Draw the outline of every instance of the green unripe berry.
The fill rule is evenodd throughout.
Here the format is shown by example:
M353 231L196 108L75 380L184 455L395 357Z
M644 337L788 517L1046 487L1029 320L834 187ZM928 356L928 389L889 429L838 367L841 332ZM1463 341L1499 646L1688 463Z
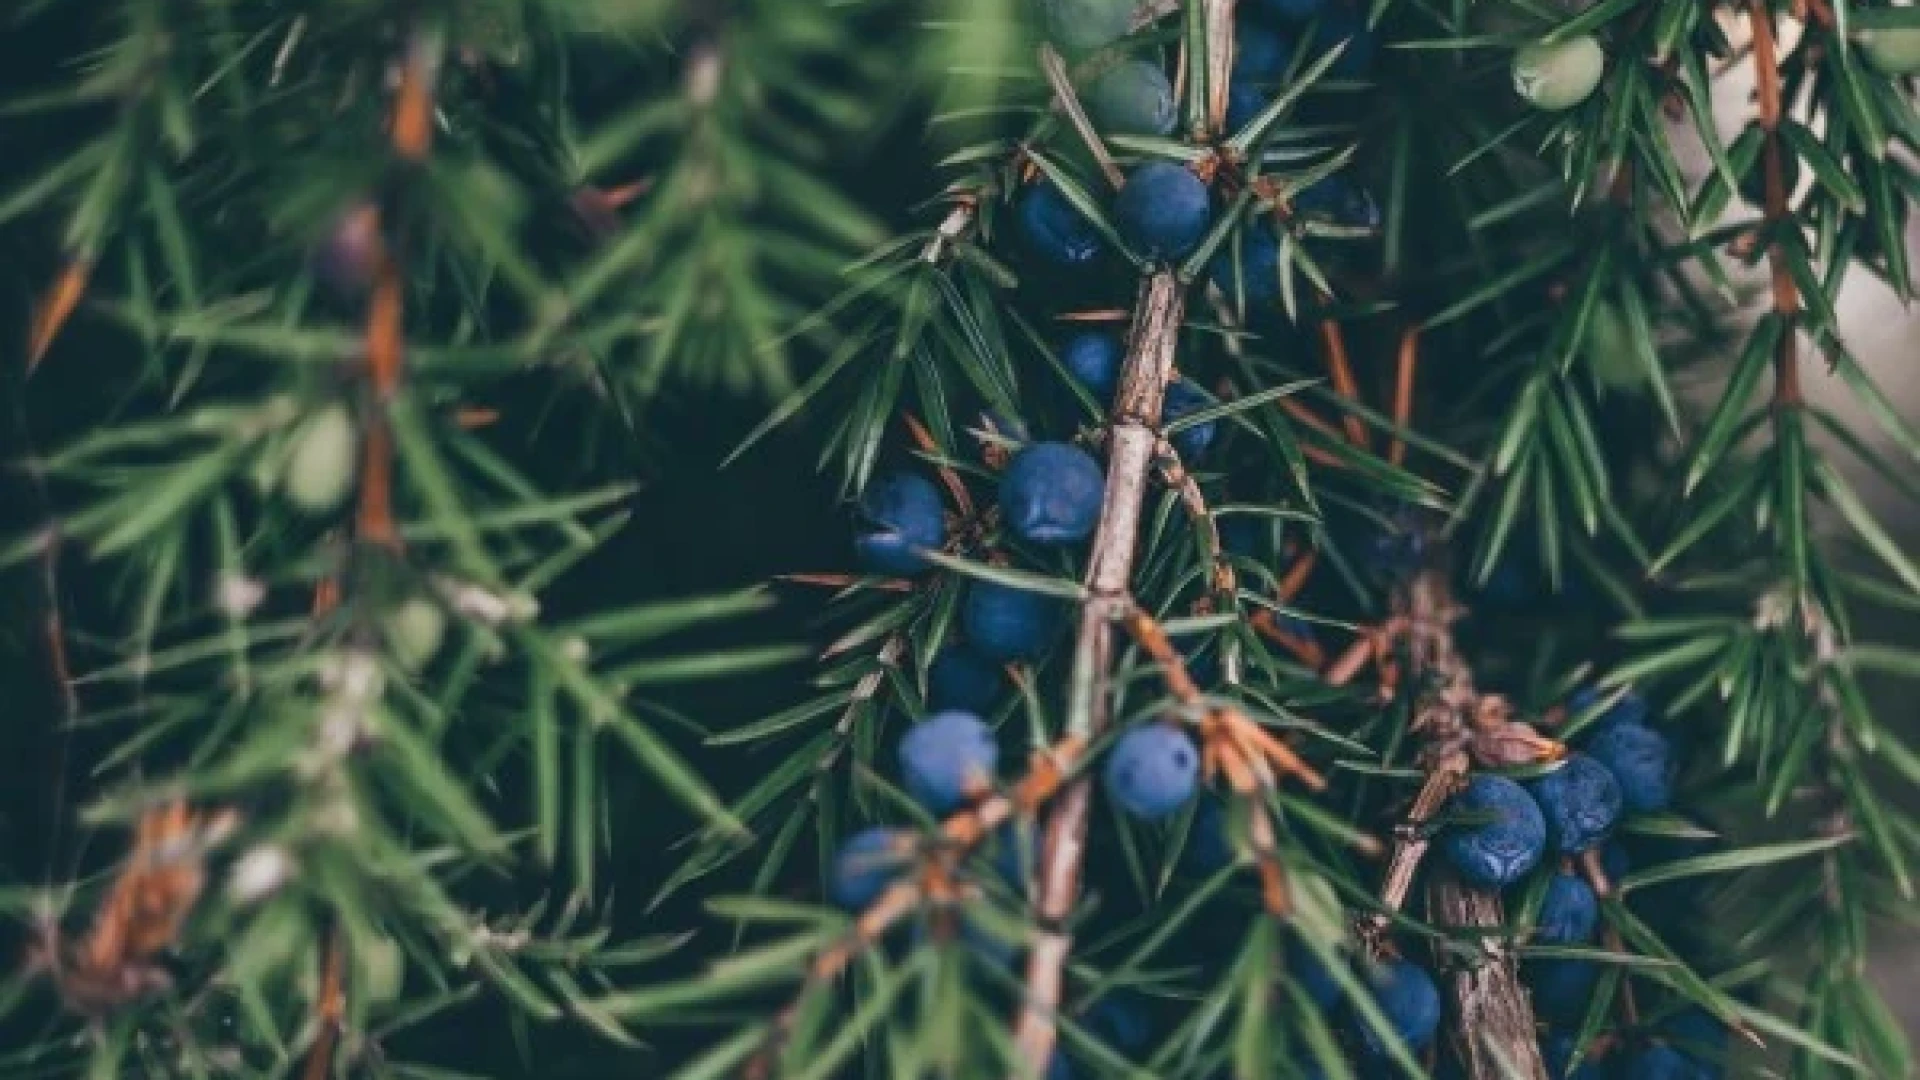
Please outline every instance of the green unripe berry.
M1887 27L1861 31L1856 37L1856 44L1874 69L1886 75L1905 75L1920 74L1920 28L1898 27Z
M384 633L395 658L405 671L415 672L425 667L437 653L443 641L446 623L445 614L438 605L428 600L416 597L405 601L388 613L384 620Z
M1598 382L1605 386L1624 390L1640 386L1645 380L1647 373L1645 365L1636 352L1631 331L1625 317L1613 303L1600 299L1589 314L1582 346L1589 368Z
M301 510L314 515L331 513L343 504L352 488L355 477L358 439L354 422L345 405L332 404L309 418L296 433L287 461L282 483L288 499Z
M1567 110L1586 100L1598 85L1605 70L1606 56L1598 42L1589 34L1554 43L1536 43L1517 49L1512 62L1513 85L1517 93L1536 108L1550 112Z
M397 998L404 982L405 964L401 948L395 940L383 934L357 939L353 953L360 992L367 1003L376 1005L388 1003Z

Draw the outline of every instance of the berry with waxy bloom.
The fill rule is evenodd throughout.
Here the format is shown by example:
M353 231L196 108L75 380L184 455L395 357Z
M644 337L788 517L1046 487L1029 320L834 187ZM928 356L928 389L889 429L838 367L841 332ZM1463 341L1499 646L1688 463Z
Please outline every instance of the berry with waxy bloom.
M961 609L961 619L969 641L983 656L1003 663L1035 660L1045 653L1059 632L1062 620L1062 603L1054 597L989 581L978 581L970 584Z
M1607 727L1586 742L1585 752L1610 772L1619 786L1624 808L1629 813L1654 813L1666 809L1672 801L1675 769L1671 747L1666 737L1654 729L1638 723L1618 723Z
M1404 959L1391 959L1369 967L1364 974L1376 1004L1394 1033L1409 1052L1417 1055L1433 1042L1441 1016L1441 1004L1437 987L1431 975L1422 968ZM1356 1025L1360 1045L1373 1057L1387 1055L1387 1046L1370 1024L1357 1020Z
M941 649L928 670L928 707L934 711L959 710L983 714L990 710L1004 686L1004 674L1000 666L965 644L950 644Z
M1162 408L1162 423L1168 424L1192 414L1212 407L1215 403L1187 379L1171 382L1166 390ZM1214 442L1218 433L1219 420L1210 420L1171 432L1168 440L1179 454L1184 464L1191 466L1203 459Z
M943 814L955 810L991 784L998 762L999 749L991 730L978 715L957 710L940 712L910 727L899 743L899 755L905 788L914 799L933 812Z
M859 528L855 538L855 548L861 564L870 571L883 574L912 575L928 567L924 552L941 548L945 537L945 517L939 489L929 480L917 473L896 472L881 477L870 483L858 506Z
M1170 81L1160 65L1143 60L1134 59L1121 62L1098 76L1085 91L1084 101L1089 113L1104 134L1166 135L1172 131L1179 117L1176 97Z
M1124 344L1118 334L1105 331L1088 331L1075 334L1064 343L1060 356L1062 364L1100 405L1110 406L1117 390L1125 349Z
M1518 880L1539 863L1547 844L1547 827L1539 806L1523 787L1510 779L1490 774L1473 775L1467 787L1453 799L1450 809L1487 821L1449 826L1439 837L1439 847L1466 882L1481 888L1500 889Z
M1577 874L1556 872L1549 880L1536 925L1534 939L1538 943L1559 945L1582 944L1591 940L1598 927L1599 915L1598 899L1591 886Z
M1182 258L1199 246L1211 223L1211 200L1206 184L1187 167L1164 161L1151 161L1136 167L1128 177L1114 204L1115 221L1121 236L1136 253L1149 260L1162 262Z
M1098 462L1085 451L1069 443L1046 442L1030 444L1015 455L1002 475L999 499L1004 522L1022 541L1043 546L1064 546L1086 539L1099 522L1106 477Z
M1167 724L1155 723L1133 728L1123 735L1109 754L1104 774L1107 792L1126 813L1151 822L1167 817L1193 797L1198 781L1199 753L1185 731Z
M905 835L897 830L883 827L870 827L846 839L834 859L828 894L835 904L846 910L859 911L873 903L898 875L906 862L908 842Z
M1016 209L1017 228L1027 247L1037 256L1062 268L1080 268L1092 263L1101 253L1101 234L1087 218L1069 202L1058 186L1048 180L1031 185L1021 196Z
M1530 788L1546 820L1548 837L1555 849L1565 854L1579 854L1606 840L1622 810L1622 794L1618 783L1607 769L1588 755L1575 753L1569 755L1560 767L1534 780Z

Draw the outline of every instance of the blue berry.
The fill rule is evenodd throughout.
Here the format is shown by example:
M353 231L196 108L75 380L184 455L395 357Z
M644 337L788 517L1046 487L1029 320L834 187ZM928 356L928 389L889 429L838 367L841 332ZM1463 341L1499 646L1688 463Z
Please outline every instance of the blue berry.
M1235 857L1224 808L1217 799L1209 797L1202 800L1197 807L1181 851L1180 862L1184 870L1195 876L1209 876L1226 867Z
M966 802L969 796L991 781L997 765L999 751L990 728L975 714L955 710L937 713L910 728L899 743L899 755L905 787L915 800L935 813L946 814Z
M1177 103L1170 80L1159 65L1144 60L1134 59L1122 62L1103 73L1087 88L1084 99L1088 111L1104 134L1165 135L1172 131L1178 119Z
M1292 982L1323 1012L1334 1007L1344 997L1344 989L1332 972L1304 943L1296 941L1287 949L1286 968Z
M1032 661L1043 655L1058 633L1061 622L1061 604L1055 598L1036 592L1017 589L989 581L976 581L969 587L961 612L963 626L973 647L990 659L1002 662Z
M1050 181L1042 181L1027 189L1017 205L1017 220L1020 232L1028 247L1038 256L1061 267L1070 268L1084 267L1097 259L1101 249L1101 235L1091 222L1070 203L1058 187Z
M1560 872L1551 875L1539 913L1534 939L1539 943L1557 945L1582 944L1591 940L1598 926L1599 912L1597 896L1585 880L1576 874Z
M942 502L938 487L922 476L911 473L892 473L870 483L858 507L862 527L854 542L861 563L872 572L904 575L916 573L928 566L923 551L939 549L944 541L945 526Z
M1109 755L1104 776L1109 795L1125 812L1147 821L1161 820L1180 808L1196 791L1200 755L1186 732L1167 724L1154 723L1132 728L1120 738Z
M1231 300L1243 300L1248 307L1270 305L1279 299L1281 292L1278 242L1269 226L1263 222L1240 231L1237 255L1231 242L1221 244L1209 262L1209 276Z
M1072 51L1089 51L1101 48L1123 37L1129 32L1136 5L1135 0L1044 0L1043 9L1049 35L1059 46Z
M1657 731L1638 723L1615 723L1587 741L1585 752L1610 772L1618 784L1626 811L1632 813L1653 813L1666 809L1673 797L1674 765L1669 741Z
M999 500L1004 520L1016 535L1028 543L1046 546L1064 546L1086 539L1098 524L1106 478L1098 462L1082 449L1067 443L1042 442L1028 445L1013 457L1001 478Z
M1530 991L1535 1012L1544 1019L1567 1025L1578 1024L1583 1019L1594 988L1600 976L1598 965L1590 961L1569 959L1542 959L1528 962L1523 976Z
M1222 548L1226 553L1248 559L1259 559L1264 555L1267 542L1272 535L1270 519L1260 516L1236 514L1216 519L1216 527Z
M1539 863L1546 847L1546 826L1540 808L1520 785L1504 777L1486 774L1473 776L1466 789L1454 798L1452 808L1477 816L1492 816L1484 823L1456 825L1445 830L1438 841L1442 850L1465 881L1480 888L1498 889L1517 881Z
M1192 252L1206 236L1212 215L1207 185L1187 167L1164 161L1152 161L1137 167L1127 179L1116 200L1114 214L1121 236L1138 254L1151 261L1176 260Z
M882 827L870 827L846 839L835 856L829 890L830 899L841 908L851 911L861 911L873 903L892 882L906 861L906 837L895 830Z
M1337 6L1326 12L1318 21L1313 40L1315 55L1321 54L1344 42L1345 49L1329 70L1328 76L1338 79L1363 79L1371 70L1377 49L1377 37L1366 25L1361 11L1345 6Z
M1602 1073L1599 1067L1591 1058L1583 1060L1579 1068L1570 1072L1568 1068L1577 1048L1575 1036L1562 1032L1549 1032L1542 1039L1541 1048L1550 1080L1602 1080Z
M1137 994L1121 990L1110 993L1097 1002L1087 1013L1084 1026L1105 1044L1125 1056L1134 1057L1146 1050L1152 1041L1152 1018L1145 1001Z
M1225 121L1226 132L1236 133L1250 125L1268 106L1272 100L1265 90L1247 81L1237 78L1230 83Z
M1590 756L1575 752L1568 757L1561 767L1532 781L1531 790L1545 816L1549 838L1555 849L1565 854L1580 854L1606 839L1618 818L1622 807L1621 789L1610 772Z
M1170 423L1190 414L1212 407L1215 403L1190 381L1183 379L1167 385L1162 407L1162 423ZM1204 458L1217 436L1219 423L1216 419L1182 429L1172 434L1170 440L1185 465L1190 467Z
M1673 1042L1676 1047L1695 1059L1704 1067L1717 1072L1712 1063L1723 1060L1728 1052L1728 1030L1721 1021L1706 1010L1698 1006L1689 1006L1661 1023L1659 1027L1661 1034Z
M1338 175L1330 175L1305 188L1293 197L1292 204L1296 213L1325 219L1337 225L1353 228L1378 229L1382 223L1381 211L1370 192Z
M1270 82L1283 75L1294 53L1294 44L1286 35L1255 22L1242 21L1237 28L1232 74L1235 85L1245 82Z
M933 711L960 710L977 713L988 713L1000 695L1004 680L1001 667L965 644L953 644L943 648L929 667L927 705Z
M1617 888L1619 883L1629 872L1631 864L1625 848L1616 841L1609 840L1601 849L1601 859L1602 869L1610 884Z
M1124 344L1119 335L1103 331L1092 331L1075 334L1063 346L1060 358L1064 367L1100 405L1110 406L1117 389L1125 351Z
M1710 1075L1698 1061L1670 1047L1656 1044L1648 1046L1627 1059L1622 1074L1624 1080L1709 1080Z
M1318 14L1328 6L1329 0L1260 0L1261 5L1272 14L1280 18L1295 20L1306 20Z
M1395 1034L1411 1053L1419 1054L1431 1043L1438 1028L1441 1014L1440 996L1433 979L1424 969L1404 959L1392 959L1371 968L1366 975L1375 1000ZM1362 1021L1357 1025L1360 1043L1373 1056L1383 1056L1388 1050L1372 1026Z

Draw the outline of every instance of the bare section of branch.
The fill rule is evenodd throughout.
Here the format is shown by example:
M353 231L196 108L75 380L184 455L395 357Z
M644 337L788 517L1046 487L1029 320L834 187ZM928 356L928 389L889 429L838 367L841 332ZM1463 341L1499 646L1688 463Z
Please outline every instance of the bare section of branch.
M1069 734L1089 740L1107 726L1115 618L1125 612L1141 511L1154 463L1162 401L1173 372L1178 333L1185 314L1185 293L1172 270L1160 270L1142 280L1113 413L1104 501L1092 548L1086 582L1091 598L1083 607L1076 635L1067 717ZM1056 1018L1071 940L1065 925L1078 896L1091 794L1090 781L1083 776L1067 788L1047 823L1035 904L1041 927L1028 956L1026 998L1015 1028L1019 1079L1043 1076L1057 1037Z

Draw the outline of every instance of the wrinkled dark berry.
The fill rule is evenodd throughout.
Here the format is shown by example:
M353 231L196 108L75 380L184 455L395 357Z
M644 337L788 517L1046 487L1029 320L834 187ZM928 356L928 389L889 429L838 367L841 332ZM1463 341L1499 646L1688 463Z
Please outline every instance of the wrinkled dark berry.
M1182 258L1199 246L1211 223L1210 197L1206 184L1188 168L1171 162L1153 161L1134 168L1113 205L1116 224L1123 239L1144 259L1162 262Z
M960 710L983 714L990 711L1002 691L1005 682L1002 667L963 643L945 646L929 667L927 705L933 711Z
M1550 878L1539 913L1534 940L1542 944L1564 945L1583 944L1591 940L1598 926L1599 916L1598 900L1591 886L1577 874L1557 872Z
M1547 829L1540 807L1521 785L1503 777L1485 774L1473 776L1466 789L1453 799L1450 809L1461 814L1492 818L1480 823L1451 825L1439 835L1439 847L1465 881L1481 888L1500 889L1518 880L1537 865L1546 848Z
M970 585L962 605L961 618L970 643L987 658L1003 662L1032 661L1043 655L1056 637L1061 626L1062 604L1056 598L987 581L977 581Z
M1586 741L1585 752L1609 771L1619 786L1625 811L1632 813L1653 813L1666 809L1672 801L1675 769L1670 745L1664 735L1638 723L1616 723Z
M1588 755L1573 752L1559 768L1534 780L1529 787L1546 820L1549 840L1557 851L1567 854L1578 854L1605 840L1620 816L1622 799L1620 787L1608 770Z
M911 473L895 473L878 478L869 485L859 505L860 530L854 541L861 564L874 573L906 575L922 571L928 564L923 552L940 548L944 541L945 526L943 505L938 487L924 477Z
M1366 979L1376 1003L1391 1027L1409 1052L1417 1055L1431 1043L1437 1031L1441 1014L1441 1003L1435 982L1424 969L1404 959L1391 959L1366 970ZM1387 1048L1371 1025L1356 1019L1356 1029L1360 1043L1367 1052L1375 1056L1387 1054Z
M1074 207L1051 181L1042 181L1028 188L1017 204L1017 220L1020 233L1028 248L1041 258L1065 268L1083 267L1093 262L1101 252L1101 235L1091 222Z
M1076 334L1064 343L1060 356L1062 364L1102 407L1110 407L1117 389L1125 351L1124 343L1118 334L1104 331L1089 331Z
M1237 250L1231 241L1222 244L1209 261L1208 272L1211 279L1230 300L1241 301L1250 308L1273 304L1279 300L1281 293L1278 242L1269 226L1263 222L1240 231Z
M1183 417L1212 407L1216 404L1188 380L1183 379L1169 384L1163 400L1162 413L1162 424L1169 424ZM1191 468L1203 459L1214 442L1218 433L1219 420L1211 420L1173 432L1169 439L1185 465Z
M1043 546L1063 546L1087 539L1099 521L1106 478L1098 462L1084 450L1067 443L1031 443L1014 456L1001 477L999 500L1004 522L1022 541Z

